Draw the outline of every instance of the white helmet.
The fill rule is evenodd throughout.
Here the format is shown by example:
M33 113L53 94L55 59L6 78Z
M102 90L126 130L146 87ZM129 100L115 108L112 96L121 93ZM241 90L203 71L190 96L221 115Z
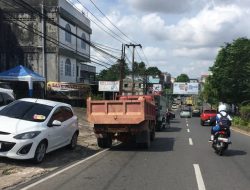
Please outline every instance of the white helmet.
M218 110L219 112L223 111L227 111L227 108L225 104L221 104L220 106L219 104Z

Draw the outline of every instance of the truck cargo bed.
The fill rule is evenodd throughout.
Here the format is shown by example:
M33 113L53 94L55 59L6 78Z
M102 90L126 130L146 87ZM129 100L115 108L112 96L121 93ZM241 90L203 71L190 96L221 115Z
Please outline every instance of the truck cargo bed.
M145 99L139 100L94 100L88 99L87 102L87 107L88 121L94 124L138 124L146 120L155 120L155 105L151 103L146 101Z

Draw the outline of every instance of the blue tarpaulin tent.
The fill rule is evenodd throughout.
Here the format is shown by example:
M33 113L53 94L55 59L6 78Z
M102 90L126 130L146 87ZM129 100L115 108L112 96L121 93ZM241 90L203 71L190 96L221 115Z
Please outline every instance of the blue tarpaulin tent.
M27 68L21 65L20 65L8 70L1 73L0 74L0 80L13 81L26 81L28 82L29 90L29 96L32 97L33 95L33 82L45 82L45 78Z

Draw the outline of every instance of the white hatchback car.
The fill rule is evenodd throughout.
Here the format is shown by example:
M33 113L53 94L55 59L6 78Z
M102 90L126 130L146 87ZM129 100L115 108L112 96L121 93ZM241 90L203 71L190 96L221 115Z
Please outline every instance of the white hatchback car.
M0 156L16 159L33 159L34 163L39 163L43 161L46 153L67 145L72 149L76 148L79 131L77 118L74 114L71 106L64 103L40 99L26 98L14 101L0 111Z

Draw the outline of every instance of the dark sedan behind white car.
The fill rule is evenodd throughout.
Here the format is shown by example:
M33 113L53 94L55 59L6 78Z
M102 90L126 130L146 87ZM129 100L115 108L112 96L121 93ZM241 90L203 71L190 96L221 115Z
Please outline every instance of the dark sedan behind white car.
M72 149L76 148L79 131L77 118L74 114L71 106L64 103L40 99L25 98L25 99L16 100L5 107L0 111L0 156L16 159L33 159L34 163L39 163L43 161L46 153L47 153L67 145Z

